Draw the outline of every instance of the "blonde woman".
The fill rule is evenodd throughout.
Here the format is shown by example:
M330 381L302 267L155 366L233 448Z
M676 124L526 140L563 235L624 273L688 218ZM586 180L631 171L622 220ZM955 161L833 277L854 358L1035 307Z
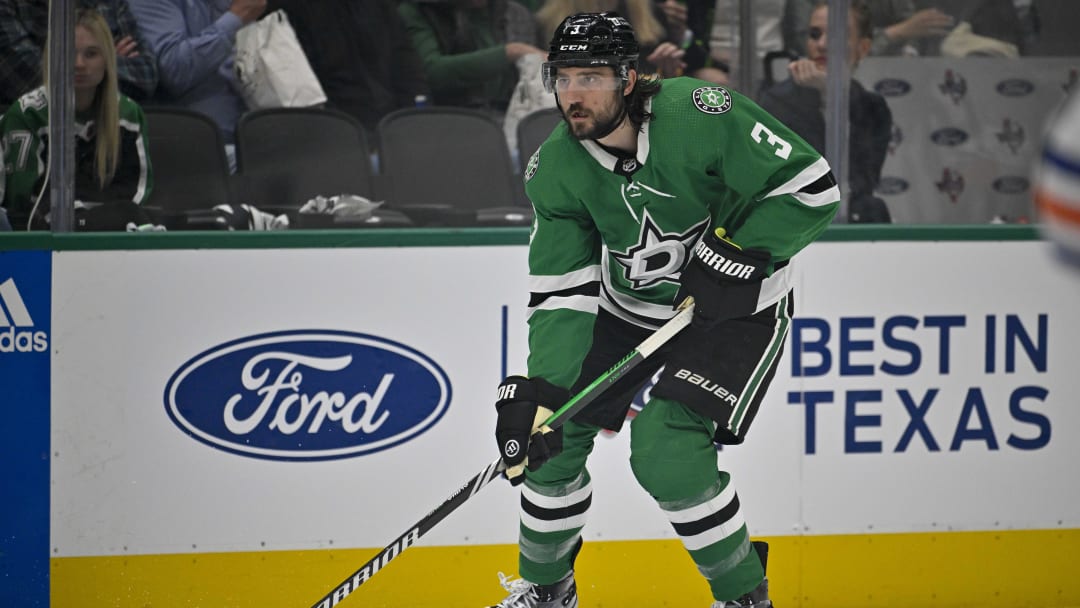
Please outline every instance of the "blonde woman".
M86 208L86 213L78 212L77 228L124 229L128 222L143 223L147 218L139 206L149 198L153 182L147 142L145 117L140 106L118 91L116 51L111 33L104 18L93 9L79 9L76 14L74 63L75 131L75 188L76 208ZM3 203L14 229L47 228L49 197L47 180L48 148L48 108L47 84L21 96L0 119L0 132L3 136L4 163L7 167Z
M599 13L613 10L628 20L636 31L641 49L639 69L644 73L657 73L665 77L681 76L687 67L684 61L683 38L686 32L685 10L680 14L665 11L662 5L652 0L545 0L541 8L536 11L536 16L541 32L540 36L543 42L550 40L559 24L568 16L580 13Z

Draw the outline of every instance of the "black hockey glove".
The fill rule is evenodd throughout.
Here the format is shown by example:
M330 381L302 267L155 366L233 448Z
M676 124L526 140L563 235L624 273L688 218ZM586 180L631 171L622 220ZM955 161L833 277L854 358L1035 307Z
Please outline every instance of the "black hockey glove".
M549 429L542 424L554 412L543 403L557 408L569 399L569 392L540 378L531 379L520 376L509 376L498 387L496 438L500 453L507 468L504 474L513 486L523 482L525 468L536 470L545 462L562 451L562 429Z
M717 228L715 232L707 233L695 246L692 258L681 274L681 284L675 303L675 307L688 296L693 296L695 304L692 326L702 329L708 329L725 320L755 314L760 288L772 256L767 251L756 249L743 249L725 237L724 228Z

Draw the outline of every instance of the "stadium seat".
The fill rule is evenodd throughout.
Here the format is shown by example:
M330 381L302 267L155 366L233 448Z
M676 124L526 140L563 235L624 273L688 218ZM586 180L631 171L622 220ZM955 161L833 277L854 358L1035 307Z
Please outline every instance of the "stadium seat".
M241 117L237 130L237 162L242 188L239 196L259 209L288 214L292 227L402 227L414 225L402 212L380 207L369 217L355 219L348 216L319 216L297 213L300 207L317 196L330 197L343 194L358 195L373 201L378 200L371 159L372 148L361 124L350 115L327 108L276 108L248 112Z
M177 107L145 106L144 110L147 121L149 153L154 175L154 186L148 206L161 211L163 222L169 229L214 228L209 209L217 205L233 203L227 159L221 130L210 117L198 112ZM210 223L203 226L203 219Z
M522 172L532 155L547 138L562 119L560 111L556 108L548 108L535 111L523 117L519 122L517 128L517 142Z
M773 85L784 81L789 78L788 65L799 58L797 54L789 50L768 51L763 57L764 79L762 85L762 89L767 88Z
M486 113L470 109L440 106L401 109L384 116L377 126L381 171L389 200L419 224L427 226L527 226L532 224L532 208L519 203L515 193L515 175L505 136L500 125Z

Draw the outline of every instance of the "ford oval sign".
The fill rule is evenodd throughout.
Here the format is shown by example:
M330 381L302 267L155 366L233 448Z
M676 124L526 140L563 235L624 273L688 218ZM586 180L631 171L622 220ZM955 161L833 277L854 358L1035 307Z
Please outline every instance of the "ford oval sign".
M892 195L901 194L905 192L909 189L909 185L908 181L900 177L888 176L883 176L874 191L883 195Z
M958 146L966 142L969 136L964 130L953 127L946 127L937 130L931 133L930 137L934 144L945 146L952 147Z
M912 89L912 85L906 81L899 79L891 78L887 78L879 81L874 84L875 91L885 97L898 97L908 94Z
M1025 176L1003 176L996 179L992 182L992 188L996 191L1003 194L1024 194L1030 189L1030 181Z
M384 450L414 438L431 428L447 411L451 396L450 382L444 371L430 358L403 344L365 334L323 330L302 330L256 335L212 347L187 361L169 378L164 395L166 411L173 422L191 437L216 448L241 455L270 460L322 460L352 457Z
M1035 86L1031 81L1015 78L1003 80L996 85L996 89L999 94L1010 97L1019 97L1031 94L1035 90Z

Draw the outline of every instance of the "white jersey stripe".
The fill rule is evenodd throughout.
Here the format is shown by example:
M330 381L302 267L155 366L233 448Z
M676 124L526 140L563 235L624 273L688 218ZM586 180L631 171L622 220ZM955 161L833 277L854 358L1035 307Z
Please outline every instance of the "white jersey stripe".
M600 279L600 265L596 264L560 275L529 275L529 288L532 293L549 293L577 287Z
M830 168L826 160L822 157L810 165L790 180L767 194L763 198L767 198L787 194L793 194L800 191L807 186L815 182L829 172Z
M840 192L838 186L834 186L829 189L820 193L815 194L811 194L803 192L796 192L791 195L802 204L812 207L818 207L834 203L840 200Z
M528 308L527 315L529 317L537 311L542 310L574 310L595 315L598 311L599 297L590 295L576 295L565 297L550 297L544 300L541 304Z

